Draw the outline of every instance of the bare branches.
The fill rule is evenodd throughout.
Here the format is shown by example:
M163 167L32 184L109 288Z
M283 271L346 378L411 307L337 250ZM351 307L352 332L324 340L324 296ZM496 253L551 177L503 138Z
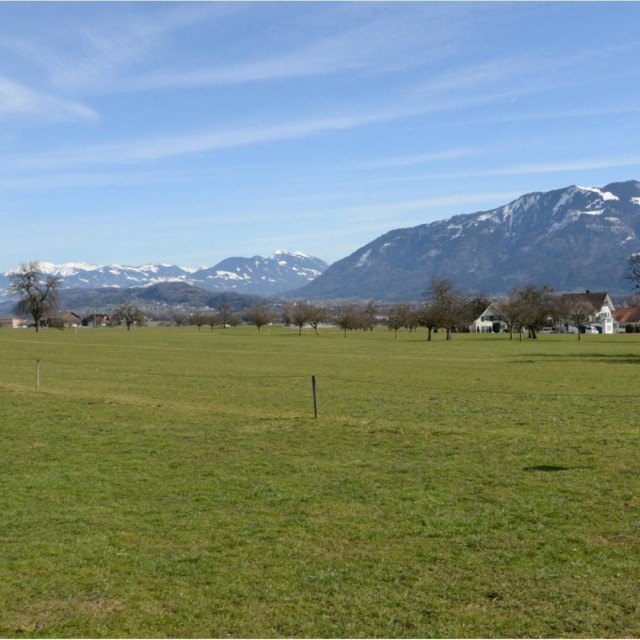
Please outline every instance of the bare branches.
M36 331L38 331L44 316L55 309L58 303L58 291L62 280L55 275L44 275L38 262L30 262L23 265L12 274L8 293L20 297L15 306L16 314L33 317Z

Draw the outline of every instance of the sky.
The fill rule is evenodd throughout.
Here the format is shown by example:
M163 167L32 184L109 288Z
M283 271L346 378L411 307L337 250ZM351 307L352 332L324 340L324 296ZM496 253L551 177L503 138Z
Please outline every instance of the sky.
M210 266L229 256L271 255L275 250L301 251L333 263L388 231L501 206L526 193L574 185L597 186L640 177L640 4L631 2L0 2L0 271L32 260L100 264Z

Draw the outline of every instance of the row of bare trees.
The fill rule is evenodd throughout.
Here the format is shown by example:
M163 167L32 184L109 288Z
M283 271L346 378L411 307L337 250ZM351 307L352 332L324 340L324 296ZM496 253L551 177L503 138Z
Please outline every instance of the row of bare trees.
M454 332L468 330L469 325L480 316L491 302L483 295L474 296L466 295L457 288L452 281L445 278L433 277L423 303L417 306L413 306L407 303L397 303L388 309L386 325L397 334L399 329L404 328L411 331L417 326L427 327L429 341L433 330L441 329L446 332L446 339L450 340ZM588 323L596 310L588 303L559 295L549 288L529 284L511 290L506 298L495 304L511 338L516 331L521 341L523 333L527 333L529 338L536 339L541 328L554 325L560 321L569 322L578 329ZM578 330L578 340L581 335Z
M469 326L490 305L486 296L472 296L465 294L448 278L432 277L423 302L417 306L402 301L384 309L377 309L373 302L363 305L345 305L334 308L332 313L325 307L309 302L287 304L282 310L280 318L272 307L265 304L255 305L245 310L242 318L228 303L223 303L214 311L198 311L190 314L185 311L175 312L174 317L175 324L190 324L198 326L234 326L244 321L256 326L260 333L263 327L280 319L286 325L297 327L300 335L305 324L311 326L317 335L319 326L324 323L332 323L344 332L345 338L349 330L372 330L381 315L386 325L397 334L401 328L413 332L419 325L427 328L427 339L431 340L433 330L443 329L446 333L446 339L450 340L454 332L467 330ZM521 340L523 331L528 332L529 337L535 339L539 330L551 321L568 320L578 328L587 323L595 310L587 303L575 302L554 293L551 289L530 284L512 289L507 298L499 302L499 312L511 335L517 330ZM37 332L44 316L56 307L61 280L55 276L43 274L38 263L28 263L13 273L9 292L19 298L15 308L19 313L33 317ZM123 304L112 313L112 323L129 327L143 324L145 319L139 307ZM636 278L640 280L640 265Z
M172 320L177 326L190 325L196 326L200 329L203 326L208 326L212 329L216 326L220 326L224 328L240 325L242 321L240 315L235 312L230 304L226 303L222 303L214 310L200 310L190 313L185 310L181 310L175 311L172 315Z

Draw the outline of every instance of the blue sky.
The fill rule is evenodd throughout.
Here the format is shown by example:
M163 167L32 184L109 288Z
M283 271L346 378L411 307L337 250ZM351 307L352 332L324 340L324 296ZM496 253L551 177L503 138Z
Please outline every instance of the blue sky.
M0 223L2 234L1 270L29 261L143 264L157 261L188 266L211 265L228 256L270 255L276 249L303 251L333 263L389 230L499 206L522 194L575 184L594 186L640 177L640 3L326 2L87 2L0 2Z

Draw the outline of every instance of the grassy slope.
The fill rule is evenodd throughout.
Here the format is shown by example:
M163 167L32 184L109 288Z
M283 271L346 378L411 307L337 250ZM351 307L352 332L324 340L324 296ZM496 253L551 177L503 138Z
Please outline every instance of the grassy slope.
M201 330L172 329L0 332L0 470L2 523L0 527L0 636L238 637L297 636L351 637L632 636L640 634L636 587L640 564L638 472L640 457L635 376L640 359L637 336L544 336L538 341L511 342L504 336L457 336L448 344L439 335L429 344L423 334L355 333L324 332L319 336L276 328L259 337L255 329ZM318 376L319 420L313 420L310 375ZM36 358L41 360L42 391L34 391Z

